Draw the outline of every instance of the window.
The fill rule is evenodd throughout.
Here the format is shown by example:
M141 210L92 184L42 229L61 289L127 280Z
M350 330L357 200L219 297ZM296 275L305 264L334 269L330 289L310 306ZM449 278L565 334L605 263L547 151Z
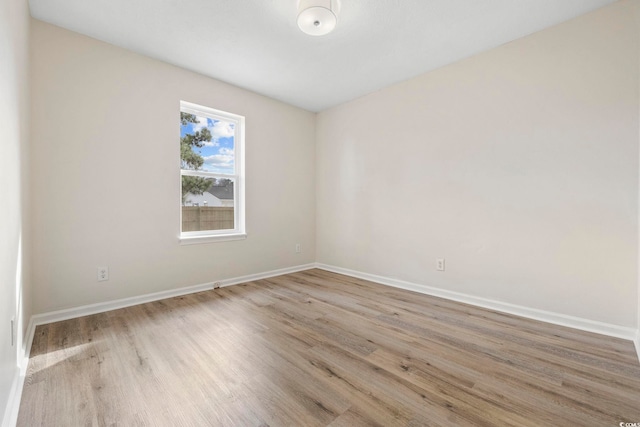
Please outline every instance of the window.
M244 117L198 105L181 101L180 108L181 216L181 243L201 243L220 240L232 240L246 237L244 226Z

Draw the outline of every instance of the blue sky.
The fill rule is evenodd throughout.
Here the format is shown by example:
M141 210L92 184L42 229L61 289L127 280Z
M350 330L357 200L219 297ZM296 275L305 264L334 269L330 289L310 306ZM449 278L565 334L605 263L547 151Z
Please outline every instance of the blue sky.
M198 123L189 123L185 126L181 126L181 137L187 134L191 134L206 127L208 128L212 135L212 140L200 148L196 147L192 150L204 158L204 163L201 170L212 172L230 174L234 174L234 124L220 120L216 120L200 116L196 116Z

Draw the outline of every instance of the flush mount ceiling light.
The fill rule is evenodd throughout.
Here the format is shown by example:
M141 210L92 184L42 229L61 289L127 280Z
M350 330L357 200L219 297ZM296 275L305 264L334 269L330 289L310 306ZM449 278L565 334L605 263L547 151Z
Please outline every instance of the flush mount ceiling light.
M340 5L338 0L298 0L298 13L297 22L299 27L304 33L315 36L321 36L330 33L335 27L337 23L337 15Z

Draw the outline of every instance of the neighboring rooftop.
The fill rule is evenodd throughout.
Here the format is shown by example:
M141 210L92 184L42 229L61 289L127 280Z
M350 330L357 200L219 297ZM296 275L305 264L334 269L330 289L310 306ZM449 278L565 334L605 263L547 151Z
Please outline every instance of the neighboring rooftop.
M225 185L211 185L207 191L214 196L221 200L233 200L234 198L233 182L230 182Z

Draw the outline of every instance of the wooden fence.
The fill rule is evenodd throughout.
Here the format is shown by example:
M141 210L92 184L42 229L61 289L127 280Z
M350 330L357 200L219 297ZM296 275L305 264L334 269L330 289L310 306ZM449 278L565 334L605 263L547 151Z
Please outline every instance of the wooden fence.
M211 207L189 206L182 206L182 232L209 230L234 229L234 207Z

